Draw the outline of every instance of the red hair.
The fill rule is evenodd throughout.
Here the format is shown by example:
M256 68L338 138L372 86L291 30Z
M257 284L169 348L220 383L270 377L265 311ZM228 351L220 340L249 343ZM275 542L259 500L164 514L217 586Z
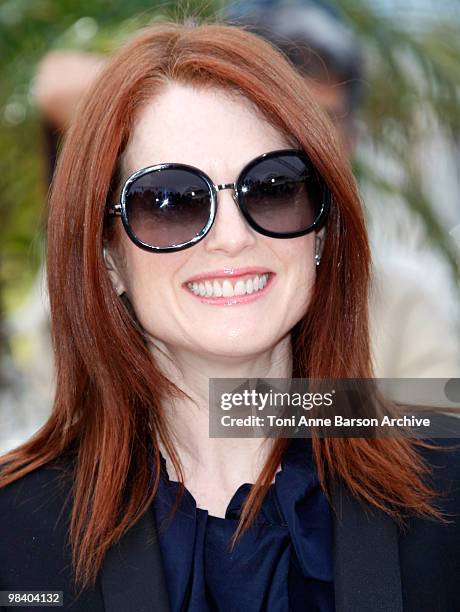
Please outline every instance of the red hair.
M331 126L313 101L307 85L278 51L257 36L236 28L218 25L187 26L165 24L144 29L113 57L80 109L67 134L53 182L48 221L47 266L57 381L53 412L44 426L28 441L3 457L0 485L6 485L63 454L68 448L75 451L74 493L70 532L76 581L84 587L94 581L106 552L146 511L155 495L160 472L159 441L164 445L180 477L183 473L167 427L160 400L168 394L181 394L155 364L142 331L124 302L114 293L102 256L106 204L118 163L139 108L156 97L168 82L217 87L237 92L254 103L267 119L306 152L330 187L333 197L321 262L308 312L292 331L295 378L372 378L368 325L368 290L370 279L370 255L361 204L352 171L335 140ZM424 483L425 467L410 439L313 439L314 456L322 485L328 493L333 478L341 478L353 493L398 518L403 510L438 516L431 504L434 494ZM251 523L274 476L288 441L278 439L244 506L236 537ZM151 470L152 448L155 470Z

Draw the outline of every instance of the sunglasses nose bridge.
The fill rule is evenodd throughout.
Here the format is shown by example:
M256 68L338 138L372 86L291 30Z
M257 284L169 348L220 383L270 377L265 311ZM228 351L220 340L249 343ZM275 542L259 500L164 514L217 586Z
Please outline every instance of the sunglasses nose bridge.
M215 188L217 192L223 190L229 189L233 190L232 197L232 198L237 205L238 205L238 201L236 189L236 184L234 183L225 183L223 184L215 185Z

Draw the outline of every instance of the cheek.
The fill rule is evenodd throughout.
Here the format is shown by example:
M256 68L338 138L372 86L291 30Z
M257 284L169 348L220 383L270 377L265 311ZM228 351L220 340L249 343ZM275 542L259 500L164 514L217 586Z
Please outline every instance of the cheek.
M159 320L163 312L167 313L176 290L177 279L177 271L183 264L185 252L160 254L143 251L134 245L126 250L124 277L128 296L140 322L145 327L150 327L156 316Z
M278 246L278 257L283 263L283 275L284 279L280 279L284 286L284 295L288 305L289 317L289 323L293 326L303 317L310 303L316 277L316 264L314 258L314 235L309 234L306 236L283 241L280 241L284 243Z
M314 234L306 234L308 235L292 239L277 240L273 248L276 253L277 258L283 263L283 271L290 283L297 283L299 288L303 293L310 288L315 279L316 272L315 255L315 241Z

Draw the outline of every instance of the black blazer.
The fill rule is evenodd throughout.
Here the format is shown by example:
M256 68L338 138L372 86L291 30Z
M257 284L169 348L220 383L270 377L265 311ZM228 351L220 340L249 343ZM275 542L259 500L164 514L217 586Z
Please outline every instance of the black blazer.
M395 523L385 514L357 501L349 495L343 486L338 486L333 496L338 513L334 518L334 583L337 612L460 612L460 451L443 451L424 451L425 457L433 467L433 482L436 489L445 491L446 495L440 499L439 506L452 517L452 522L446 525L432 520L411 519L407 533L399 533ZM70 551L65 541L69 518L70 502L66 499L71 483L61 485L63 460L41 468L0 490L0 590L33 590L64 591L64 609L79 612L168 612L169 607L159 548L155 539L155 525L151 508L107 555L94 589L87 590L75 601L71 586ZM458 430L460 420L449 418L446 422L446 429ZM442 446L458 444L458 439L440 439L436 442Z

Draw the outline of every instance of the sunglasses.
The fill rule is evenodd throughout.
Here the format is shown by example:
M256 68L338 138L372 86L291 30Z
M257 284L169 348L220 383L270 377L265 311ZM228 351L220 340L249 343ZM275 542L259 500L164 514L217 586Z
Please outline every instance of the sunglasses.
M233 189L233 200L252 229L263 235L281 239L298 237L318 229L324 224L330 207L331 195L327 185L303 151L289 149L269 152L259 156L244 166L235 183L215 184L203 171L190 165L171 163L165 163L144 168L133 173L126 181L122 189L119 203L109 207L108 216L121 216L123 225L129 237L138 247L151 252L170 252L188 248L203 239L212 227L217 211L217 192L226 189Z

